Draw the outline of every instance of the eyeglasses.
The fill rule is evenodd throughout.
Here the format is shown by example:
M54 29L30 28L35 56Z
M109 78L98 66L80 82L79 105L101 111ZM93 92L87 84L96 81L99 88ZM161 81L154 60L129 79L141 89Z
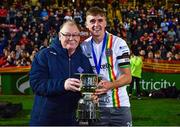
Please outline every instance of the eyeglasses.
M63 36L67 38L74 37L80 37L80 33L73 33L75 34L69 33L64 33L60 32Z

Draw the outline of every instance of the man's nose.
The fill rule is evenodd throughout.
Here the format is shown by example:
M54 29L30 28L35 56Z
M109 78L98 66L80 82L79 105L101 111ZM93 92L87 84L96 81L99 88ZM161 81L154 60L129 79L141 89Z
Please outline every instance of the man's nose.
M99 22L97 20L94 25L97 26L99 25Z
M72 40L72 34L71 37L70 35L68 39L71 40Z
M73 40L74 36L72 35L70 35L69 38L69 40Z

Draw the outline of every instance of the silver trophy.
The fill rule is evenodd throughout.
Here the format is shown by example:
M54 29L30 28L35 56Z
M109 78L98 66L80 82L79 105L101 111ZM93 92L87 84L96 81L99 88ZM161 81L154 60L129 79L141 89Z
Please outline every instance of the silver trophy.
M99 118L99 111L98 107L99 103L94 103L91 97L92 95L95 91L97 87L97 85L100 79L101 79L100 76L99 76L95 74L89 74L85 73L87 74L80 74L81 88L81 92L83 96L79 101L78 104L77 114L77 118L79 122L80 125L89 125L94 122L98 120Z

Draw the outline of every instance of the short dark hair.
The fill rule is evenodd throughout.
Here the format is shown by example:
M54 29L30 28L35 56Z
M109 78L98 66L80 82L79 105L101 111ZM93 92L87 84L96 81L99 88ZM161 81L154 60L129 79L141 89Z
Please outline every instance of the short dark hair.
M90 8L89 8L86 13L86 16L91 15L96 16L97 15L106 16L106 14L104 10L99 7L95 6Z
M141 55L139 54L139 50L137 49L136 49L132 51L134 52L132 53L136 56L137 56Z

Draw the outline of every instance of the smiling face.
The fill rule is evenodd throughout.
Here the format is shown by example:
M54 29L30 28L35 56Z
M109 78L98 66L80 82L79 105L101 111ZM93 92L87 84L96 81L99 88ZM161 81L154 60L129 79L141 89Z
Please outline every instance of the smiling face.
M93 36L97 37L102 36L104 35L106 24L106 20L104 16L96 15L97 16L89 15L86 17L86 27L88 28L92 35Z
M61 29L60 30L59 34L59 38L63 48L66 48L70 54L70 56L73 52L74 54L74 52L78 46L80 41L80 32L76 24L74 23L76 22L71 21L67 21L67 22L63 24Z
M99 41L98 42L103 40L104 35L106 26L106 19L105 14L103 10L97 7L93 7L89 9L86 14L86 26L95 40L95 41Z

